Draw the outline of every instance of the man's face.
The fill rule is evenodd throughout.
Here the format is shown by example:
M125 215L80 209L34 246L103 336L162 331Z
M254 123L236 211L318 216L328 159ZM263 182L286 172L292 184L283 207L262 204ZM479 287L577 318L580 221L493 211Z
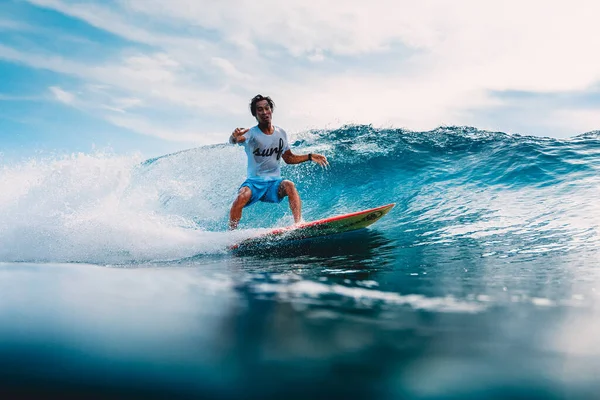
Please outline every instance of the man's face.
M272 115L272 111L267 101L268 100L262 100L256 103L256 117L259 123L270 123L271 121Z

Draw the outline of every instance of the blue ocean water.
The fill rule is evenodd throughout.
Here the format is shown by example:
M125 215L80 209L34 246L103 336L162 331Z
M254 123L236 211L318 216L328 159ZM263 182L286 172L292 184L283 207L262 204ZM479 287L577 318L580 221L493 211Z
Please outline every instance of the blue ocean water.
M350 125L337 130L316 130L292 136L297 153L319 152L330 158L329 170L310 163L283 167L284 175L295 182L303 201L303 217L310 220L396 202L394 210L367 230L249 252L231 253L228 246L271 227L289 225L293 220L287 204L258 204L246 210L239 231L226 232L229 207L245 174L245 156L240 146L216 145L187 150L153 159L100 153L65 155L1 165L0 175L0 395L114 398L404 398L408 399L519 398L535 399L598 398L600 369L600 133L594 132L562 140L483 131L467 127L443 127L426 133Z

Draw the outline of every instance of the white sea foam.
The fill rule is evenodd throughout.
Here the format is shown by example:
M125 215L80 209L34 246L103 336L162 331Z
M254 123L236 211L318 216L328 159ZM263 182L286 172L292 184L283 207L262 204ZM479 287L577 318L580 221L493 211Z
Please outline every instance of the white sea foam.
M207 185L206 174L199 173L179 180L172 170L162 168L161 177L152 174L151 168L141 166L141 158L134 156L118 156L103 154L74 154L69 156L42 160L34 160L0 169L0 244L0 261L68 261L102 263L178 259L202 253L222 252L239 237L244 237L245 233L209 232L193 220L194 215L210 215L214 218L221 217L227 210L226 204L216 208L210 201L210 196L202 194L202 186ZM187 207L185 213L165 205L165 197L176 198Z
M446 297L429 297L418 294L403 294L360 287L353 287L336 284L332 285L313 281L303 280L289 283L258 283L253 286L253 290L260 294L271 294L281 301L308 302L317 304L342 301L351 301L355 307L369 308L375 305L400 306L405 306L415 309L440 312L461 312L474 313L484 311L487 307L479 302L456 299L450 296ZM336 300L330 300L331 295L336 296Z

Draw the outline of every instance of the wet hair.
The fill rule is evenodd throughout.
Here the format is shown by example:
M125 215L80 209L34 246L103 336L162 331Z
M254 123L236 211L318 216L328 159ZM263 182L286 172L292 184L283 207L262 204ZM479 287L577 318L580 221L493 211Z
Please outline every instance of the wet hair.
M270 107L272 111L273 110L275 106L275 105L272 99L268 96L263 96L259 94L252 98L252 99L250 103L250 109L252 116L256 117L256 105L259 101L266 100Z

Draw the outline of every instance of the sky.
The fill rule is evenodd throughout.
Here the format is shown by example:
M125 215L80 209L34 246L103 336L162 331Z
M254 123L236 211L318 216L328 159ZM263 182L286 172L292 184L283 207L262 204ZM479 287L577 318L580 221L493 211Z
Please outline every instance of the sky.
M254 125L247 102L258 93L271 96L275 102L274 122L292 135L311 129L332 129L349 123L423 131L453 125L528 135L566 138L600 128L600 37L596 29L600 6L597 1L509 0L493 2L477 0L369 0L331 0L323 2L292 0L167 0L0 0L0 154L28 157L45 152L86 152L108 149L117 153L138 152L151 157L207 144L224 143L233 128Z

